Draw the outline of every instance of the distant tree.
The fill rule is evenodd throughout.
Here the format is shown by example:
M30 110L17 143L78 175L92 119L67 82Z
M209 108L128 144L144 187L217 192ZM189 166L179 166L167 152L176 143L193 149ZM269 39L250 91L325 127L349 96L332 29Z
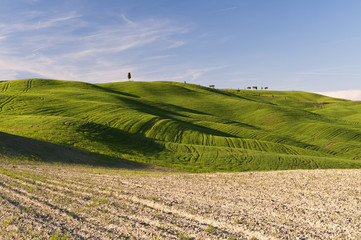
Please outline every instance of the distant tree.
M257 90L257 86L252 86L253 89Z
M132 73L128 72L128 80L132 79L131 78L131 74Z
M269 89L267 88L269 87L264 87L265 90Z
M248 90L252 89L250 88L252 87L247 87Z
M215 88L215 85L209 85L210 88Z

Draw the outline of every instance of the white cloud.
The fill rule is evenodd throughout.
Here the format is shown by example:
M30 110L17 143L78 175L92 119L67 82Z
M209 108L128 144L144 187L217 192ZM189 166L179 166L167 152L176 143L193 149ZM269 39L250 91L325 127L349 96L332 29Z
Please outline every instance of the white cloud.
M332 97L345 99L354 100L361 100L361 90L342 90L338 91L322 92L318 92L318 94L320 94Z

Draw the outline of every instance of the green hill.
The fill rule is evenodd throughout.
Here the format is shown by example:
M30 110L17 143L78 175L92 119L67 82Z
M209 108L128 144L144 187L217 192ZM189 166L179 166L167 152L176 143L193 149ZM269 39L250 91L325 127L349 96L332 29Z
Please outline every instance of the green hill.
M194 172L267 170L311 168L361 168L361 103L332 98L316 94L303 92L254 91L238 90L217 90L190 84L171 82L125 82L101 84L40 79L25 79L0 82L0 131L8 134L0 134L0 144L3 154L10 152L14 154L35 155L38 159L52 161L52 151L46 152L42 146L30 151L24 141L38 141L36 146L46 144L67 149L63 161L68 162L72 155L70 151L92 152L92 157L89 163L103 161L121 161L147 163ZM8 143L9 135L20 140L16 147ZM54 161L62 161L58 153L54 154ZM101 160L93 160L94 156L101 156Z

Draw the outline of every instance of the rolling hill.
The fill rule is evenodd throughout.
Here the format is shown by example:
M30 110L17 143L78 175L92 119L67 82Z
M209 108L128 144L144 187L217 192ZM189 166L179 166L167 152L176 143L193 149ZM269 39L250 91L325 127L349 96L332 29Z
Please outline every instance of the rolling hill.
M150 164L194 172L239 171L290 169L336 168L361 168L361 102L346 101L311 93L293 91L287 92L274 91L226 90L217 90L196 85L172 82L124 82L100 84L92 84L81 82L40 79L26 79L0 82L0 150L2 155L23 156L38 160L113 165L123 163L135 165Z

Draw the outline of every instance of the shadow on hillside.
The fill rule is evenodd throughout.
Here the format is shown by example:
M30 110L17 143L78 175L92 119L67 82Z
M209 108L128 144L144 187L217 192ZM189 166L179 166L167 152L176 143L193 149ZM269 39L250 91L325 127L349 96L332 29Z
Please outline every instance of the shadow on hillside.
M124 159L116 158L112 158L108 156L100 154L88 152L77 148L48 142L1 132L0 133L0 156L13 158L21 160L21 159L45 162L51 162L66 163L108 167L135 170L146 170L151 168L153 166Z
M94 87L102 90L103 91L111 93L118 94L130 97L139 98L141 98L137 95L131 94L130 93L122 92L120 91L107 88L97 85L93 84L95 85L91 85Z
M175 121L182 125L183 127L200 132L217 136L232 137L237 137L237 136L219 131L214 129L199 125L189 122L181 120L176 117L188 118L189 116L184 114L210 115L211 117L211 114L204 112L168 103L164 103L158 104L157 102L153 102L150 104L146 101L142 101L139 96L103 87L98 85L93 85L96 87L105 91L113 93L118 94L117 99L131 108L143 113L151 115L155 115L160 117L164 119L170 119ZM255 101L251 99L244 98L240 96L215 89L207 88L208 87L197 86L203 89L220 94L241 98L252 101ZM239 122L237 124L247 128L258 129L257 127ZM136 99L133 99L127 97L132 97Z
M133 134L119 129L96 123L89 122L78 127L76 131L81 134L91 142L96 142L106 147L111 152L117 153L122 152L131 152L134 154L138 154L149 157L154 156L163 151L163 146L157 143L152 139L148 138L141 134Z
M207 113L198 111L169 104L165 104L163 105L173 109L172 110L166 109L135 100L122 97L117 98L126 104L131 108L143 113L151 115L158 116L164 119L168 119L173 120L178 123L186 129L195 131L199 131L199 132L216 136L229 137L238 137L234 135L214 129L196 124L189 121L189 122L182 120L177 117L188 118L188 116L175 111L185 112L202 115L211 115ZM251 125L238 122L239 125L244 125L242 126L254 129L260 129Z
M152 110L154 110L159 111L160 109L138 101L127 98L122 97L124 96L131 97L136 98L140 98L140 96L111 89L103 87L96 85L92 85L95 87L107 92L116 94L123 95L123 96L119 96L119 99L126 103L131 103L131 105L140 107L140 109L144 109L153 108ZM195 114L198 114L209 115L209 114L195 110L167 103L162 103L162 105L171 108L175 109L180 112L187 112ZM183 116L185 115L173 112L170 113ZM162 109L160 110L162 111L166 111L168 110ZM153 113L153 111L151 111L147 113Z

